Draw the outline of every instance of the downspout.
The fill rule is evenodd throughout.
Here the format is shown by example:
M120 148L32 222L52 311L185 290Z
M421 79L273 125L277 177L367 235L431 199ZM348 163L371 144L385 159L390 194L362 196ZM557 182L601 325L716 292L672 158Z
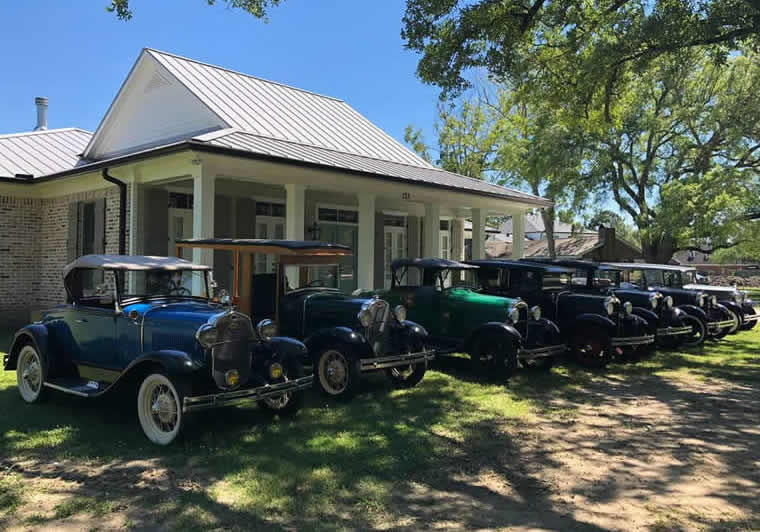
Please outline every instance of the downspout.
M119 217L119 255L126 255L126 220L127 188L127 184L120 180L108 174L108 168L104 168L102 171L102 176L105 180L118 186L120 190Z

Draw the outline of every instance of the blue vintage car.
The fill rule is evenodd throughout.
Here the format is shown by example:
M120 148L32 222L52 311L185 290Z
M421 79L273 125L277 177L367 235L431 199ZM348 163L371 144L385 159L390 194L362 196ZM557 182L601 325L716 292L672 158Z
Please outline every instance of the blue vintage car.
M244 400L257 400L263 407L282 414L294 413L300 406L304 389L312 385L312 377L305 377L301 361L307 349L301 342L277 335L276 327L269 321L260 322L255 331L250 318L209 297L209 269L177 258L109 255L86 255L65 267L64 280L68 300L66 304L45 312L41 320L18 331L4 360L4 370L16 370L19 393L25 402L34 403L41 401L50 389L87 398L97 398L116 389L136 394L139 421L146 436L155 444L168 445L178 436L188 412Z

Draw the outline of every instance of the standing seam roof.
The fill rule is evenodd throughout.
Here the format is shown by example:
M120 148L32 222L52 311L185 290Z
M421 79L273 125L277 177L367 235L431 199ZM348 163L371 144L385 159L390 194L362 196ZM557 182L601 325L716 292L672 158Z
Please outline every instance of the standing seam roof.
M74 167L79 161L79 157L91 138L92 133L77 128L65 128L4 135L0 135L0 177L11 177L26 174L34 176L40 176L67 170Z

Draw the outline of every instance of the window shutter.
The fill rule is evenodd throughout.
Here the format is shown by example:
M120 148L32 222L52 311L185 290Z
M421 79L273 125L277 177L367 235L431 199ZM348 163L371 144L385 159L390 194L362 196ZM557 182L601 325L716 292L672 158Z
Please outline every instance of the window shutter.
M95 201L94 232L93 230L94 240L92 248L95 254L104 254L106 244L105 229L106 215L105 210L106 202L105 198L103 198Z
M79 214L79 202L71 202L68 206L67 244L67 261L70 262L74 260L78 257Z

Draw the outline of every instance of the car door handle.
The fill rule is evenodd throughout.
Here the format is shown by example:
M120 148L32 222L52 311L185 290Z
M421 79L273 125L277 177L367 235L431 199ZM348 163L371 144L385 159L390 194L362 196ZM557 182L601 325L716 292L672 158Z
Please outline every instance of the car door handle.
M76 319L75 322L78 323L86 323L87 321L87 319L82 318L80 319Z

